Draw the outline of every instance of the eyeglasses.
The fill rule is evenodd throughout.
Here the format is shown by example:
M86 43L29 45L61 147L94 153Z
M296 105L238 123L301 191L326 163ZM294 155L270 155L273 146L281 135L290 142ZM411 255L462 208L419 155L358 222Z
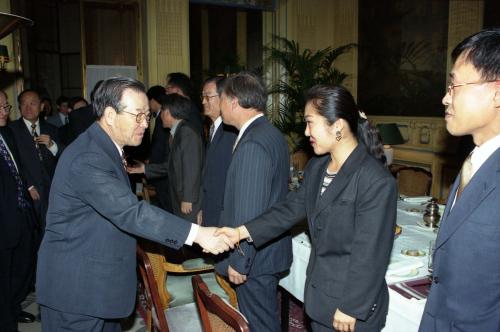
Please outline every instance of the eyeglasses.
M132 115L136 117L136 121L137 123L141 123L145 120L149 123L151 118L151 114L149 113L141 112L137 113L133 113L122 110L120 113L122 112L125 113Z
M12 107L11 105L7 104L3 105L1 105L0 108L0 110L6 113L9 113L11 111Z
M500 82L500 80L490 80L486 81L472 82L464 83L460 83L456 84L450 83L447 88L447 93L451 95L456 87L459 87L468 85L483 84L487 83Z
M211 98L218 97L219 95L220 94L210 95L202 95L204 94L200 95L201 100L204 101L209 102Z

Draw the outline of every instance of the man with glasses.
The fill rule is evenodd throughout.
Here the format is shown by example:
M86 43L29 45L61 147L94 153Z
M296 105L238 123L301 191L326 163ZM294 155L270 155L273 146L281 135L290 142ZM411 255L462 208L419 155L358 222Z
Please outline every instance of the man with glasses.
M0 331L10 332L17 331L17 322L34 322L34 316L21 310L21 304L29 292L33 278L36 253L35 246L35 221L32 209L32 205L23 176L18 150L10 128L6 127L11 107L7 101L7 95L0 90Z
M41 307L43 331L121 331L118 319L129 316L134 310L136 291L136 235L173 248L195 242L211 253L220 253L233 245L226 237L213 237L214 228L199 227L138 199L131 190L123 160L122 148L127 145L139 146L149 122L150 113L147 98L143 84L131 78L109 78L103 82L95 92L93 103L98 120L75 140L61 156L52 187L45 235L40 248L37 272L37 300Z
M420 332L463 331L500 331L500 148L500 28L484 30L465 39L453 51L451 55L454 63L450 76L451 82L442 102L446 107L445 116L446 126L449 133L455 136L471 135L476 146L464 163L458 177L450 190L448 200L435 245L433 264L433 281L420 326Z
M203 194L202 207L198 215L198 223L207 226L219 226L219 219L221 211L223 207L225 183L227 170L232 158L232 148L236 139L238 131L233 126L227 125L222 122L220 104L220 94L222 91L222 85L225 77L219 76L209 78L205 81L201 95L204 115L210 119L211 123L209 133L207 140L207 149L202 178L202 188Z

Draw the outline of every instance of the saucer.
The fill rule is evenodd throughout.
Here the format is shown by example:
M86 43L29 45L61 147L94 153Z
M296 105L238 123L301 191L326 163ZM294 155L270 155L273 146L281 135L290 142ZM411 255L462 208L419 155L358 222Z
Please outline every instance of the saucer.
M426 252L422 250L418 249L402 249L401 252L402 255L412 257L421 257L426 256Z

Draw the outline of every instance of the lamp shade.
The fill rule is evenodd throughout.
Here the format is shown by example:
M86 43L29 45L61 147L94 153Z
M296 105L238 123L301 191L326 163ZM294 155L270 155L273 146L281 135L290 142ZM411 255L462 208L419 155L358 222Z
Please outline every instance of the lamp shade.
M383 123L377 125L382 141L383 145L394 145L401 144L405 143L405 142L402 136L396 123Z

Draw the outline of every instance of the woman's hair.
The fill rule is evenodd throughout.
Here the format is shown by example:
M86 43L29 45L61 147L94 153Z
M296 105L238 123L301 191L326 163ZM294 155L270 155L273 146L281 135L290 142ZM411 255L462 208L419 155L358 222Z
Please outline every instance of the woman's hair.
M351 93L345 87L338 85L316 85L309 89L306 93L305 99L306 103L312 103L319 114L325 118L330 125L339 119L344 119L348 124L351 131L355 137L367 147L370 154L385 164L386 160L378 130L370 124L366 118L361 117L361 113Z

